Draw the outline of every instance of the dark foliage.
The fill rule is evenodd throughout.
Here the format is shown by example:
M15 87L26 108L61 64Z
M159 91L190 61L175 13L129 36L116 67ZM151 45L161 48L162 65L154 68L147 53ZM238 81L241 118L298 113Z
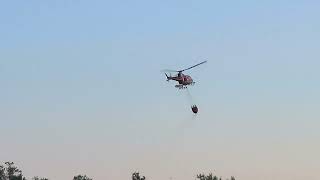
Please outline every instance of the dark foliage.
M48 180L50 179L44 178L40 178L37 176L36 176L31 179L33 180Z
M132 175L132 180L145 180L146 179L145 176L140 177L140 176L139 172L134 172Z
M216 175L215 177L212 173L207 174L209 175L202 174L198 174L196 178L200 180L222 180L222 179L220 176L219 179ZM236 179L232 176L230 180L234 180Z
M84 176L82 175L77 175L79 176L74 176L73 180L93 180L90 178L85 175Z
M14 164L13 162L5 162L5 165L0 165L0 180L25 180L25 179L22 175L22 171L17 168Z

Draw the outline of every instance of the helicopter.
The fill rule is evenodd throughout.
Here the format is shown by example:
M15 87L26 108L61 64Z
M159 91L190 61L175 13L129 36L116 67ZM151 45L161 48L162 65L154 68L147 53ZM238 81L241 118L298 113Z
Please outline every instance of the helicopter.
M173 80L178 82L180 84L175 85L176 88L183 89L187 88L188 85L194 85L195 83L191 77L191 76L183 74L182 72L183 72L190 69L205 63L208 61L204 61L202 62L185 69L181 70L169 70L167 69L162 71L167 72L175 72L179 73L174 76L169 75L166 73L165 73L167 80L168 81Z

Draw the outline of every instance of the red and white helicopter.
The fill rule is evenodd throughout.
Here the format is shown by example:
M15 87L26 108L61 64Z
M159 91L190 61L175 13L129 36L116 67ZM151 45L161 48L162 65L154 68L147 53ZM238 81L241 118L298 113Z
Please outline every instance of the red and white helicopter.
M167 70L169 69L163 70L163 72L178 72L178 74L174 76L169 76L165 73L166 77L167 77L167 81L172 80L176 81L180 84L175 85L176 88L182 89L187 88L188 85L194 85L195 83L191 77L191 76L183 74L182 72L190 69L205 63L208 61L204 61L188 68L181 70Z

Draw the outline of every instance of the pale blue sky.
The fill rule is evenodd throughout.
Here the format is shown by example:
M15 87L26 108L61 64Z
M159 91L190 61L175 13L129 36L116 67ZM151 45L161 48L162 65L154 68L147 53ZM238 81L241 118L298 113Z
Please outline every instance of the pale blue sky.
M95 179L128 179L133 171L138 170L152 180L175 179L193 179L196 173L213 171L224 177L235 176L239 179L254 180L289 180L302 179L315 180L319 178L320 164L319 122L320 88L319 78L320 5L318 1L181 1L34 1L4 1L0 3L0 112L1 162L14 161L23 171L26 176L44 176L51 179L68 180L79 172ZM188 72L197 83L190 90L199 108L199 115L194 119L185 93L174 88L175 82L167 83L161 69L178 69L190 66L205 59L208 63Z

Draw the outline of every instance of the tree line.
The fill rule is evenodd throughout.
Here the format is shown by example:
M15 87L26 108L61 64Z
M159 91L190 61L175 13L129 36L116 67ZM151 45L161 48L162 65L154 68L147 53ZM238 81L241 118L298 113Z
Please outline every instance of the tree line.
M16 166L15 166L13 162L5 162L4 165L1 165L0 163L0 180L27 180L27 178L23 176L22 171ZM73 177L73 180L93 180L85 175L77 175ZM48 178L35 176L30 180L49 180Z
M223 180L222 177L218 177L214 175L211 173L210 173L207 175L203 173L199 174L196 177L197 180ZM137 172L134 172L132 175L132 180L146 180L146 177L139 174L141 173ZM225 179L228 180L235 180L235 176L234 178L232 175L230 179Z
M0 180L27 180L26 177L23 176L22 172L19 168L15 166L13 162L5 162L4 165L1 165L0 163ZM196 175L196 180L224 180L220 177L216 176L211 173L207 174L202 174L204 173ZM132 173L132 180L149 180L144 176L142 174L141 176L139 172L136 172ZM73 180L94 180L84 175L77 175L73 177ZM35 176L30 180L49 180L48 178ZM235 179L232 175L230 179L224 179L227 180L235 180Z

